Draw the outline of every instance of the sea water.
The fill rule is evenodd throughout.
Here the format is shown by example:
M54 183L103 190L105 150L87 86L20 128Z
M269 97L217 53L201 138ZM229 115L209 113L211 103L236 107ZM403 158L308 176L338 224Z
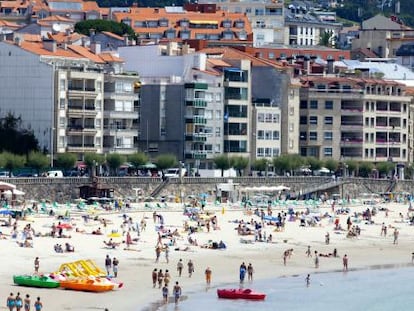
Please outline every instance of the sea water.
M159 311L237 311L278 310L296 310L317 311L331 310L340 311L344 310L361 311L374 310L372 311L414 310L414 268L401 268L397 269L376 269L329 273L314 273L310 275L310 284L307 288L304 275L256 281L244 284L244 288L251 288L256 291L266 293L268 297L263 301L231 300L217 298L216 288L212 287L203 291L191 293L189 289L183 288L183 292L188 298L177 305L171 304L160 307ZM237 287L237 283L232 286L222 286L226 288Z

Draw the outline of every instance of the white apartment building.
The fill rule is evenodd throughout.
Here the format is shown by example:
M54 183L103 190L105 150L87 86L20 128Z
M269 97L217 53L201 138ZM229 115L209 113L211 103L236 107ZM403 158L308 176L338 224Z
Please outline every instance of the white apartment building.
M284 29L284 0L223 0L225 1L217 0L200 0L199 3L214 3L224 11L227 11L233 13L244 13L248 18L251 24L253 32L253 42L254 46L260 46L268 44L283 44L285 40L284 37L285 32Z
M91 49L81 46L64 45L58 46L54 40L44 40L40 42L26 42L18 38L15 43L7 42L0 42L0 77L3 82L0 87L0 100L3 110L9 111L22 118L23 126L32 130L37 139L42 150L47 150L53 159L57 153L71 152L76 154L78 159L82 161L84 153L89 152L103 153L109 151L110 147L104 145L104 138L109 135L105 130L104 125L115 123L119 120L119 115L132 122L123 125L121 129L127 132L115 131L117 136L113 141L127 141L129 136L135 137L139 134L133 127L126 129L138 120L138 116L131 106L124 103L122 107L116 104L126 94L121 94L108 92L105 97L105 72L112 68L107 81L117 84L117 78L121 81L128 81L131 87L125 87L130 91L138 80L137 74L132 78L122 74L122 60L116 57L100 53L99 45L95 44ZM114 104L118 119L110 110L105 114L104 98L106 98ZM131 153L136 151L134 144L127 144L122 153ZM136 99L136 93L128 95L131 101Z
M280 107L274 106L270 103L257 102L253 103L252 118L252 161L265 158L271 161L274 157L278 157L281 153L281 112Z

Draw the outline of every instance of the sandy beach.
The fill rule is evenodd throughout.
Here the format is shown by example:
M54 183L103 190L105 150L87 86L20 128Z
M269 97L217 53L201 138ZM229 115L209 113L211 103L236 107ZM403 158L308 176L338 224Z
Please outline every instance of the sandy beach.
M347 253L350 270L395 267L411 265L411 255L413 251L414 231L407 218L408 204L392 203L383 203L375 206L378 212L369 223L360 216L356 220L352 215L373 207L369 205L355 204L346 207L352 212L323 218L314 226L300 227L300 220L287 221L284 230L275 231L275 226L266 225L263 229L267 235L272 234L272 243L254 241L254 235L240 236L237 231L238 221L242 219L247 223L252 218L260 223L260 218L236 207L207 205L206 210L217 215L219 229L208 232L205 227L194 235L199 245L207 244L209 240L224 241L227 246L225 250L206 249L189 244L183 225L188 216L183 215L183 208L181 204L168 203L168 208L149 209L140 204L119 213L100 212L89 216L103 218L109 221L105 229L100 221L89 220L86 224L81 216L88 213L71 212L71 222L81 233L73 229L63 231L72 238L33 237L33 248L19 247L15 239L10 238L12 227L1 227L1 231L8 238L0 240L3 263L0 267L0 291L3 295L4 306L0 309L6 309L5 303L8 293L31 294L32 305L36 296L41 296L45 310L104 310L117 311L150 310L156 302L162 300L161 290L152 288L151 272L155 268L169 270L171 275L170 290L177 280L182 287L184 297L198 290L205 290L204 270L209 266L212 271L212 289L223 284L235 287L239 284L239 267L242 262L254 264L254 279L261 279L292 275L303 275L327 271L342 271L342 257ZM15 286L12 279L13 274L33 274L35 256L40 258L40 272L45 274L57 271L61 264L82 259L92 259L103 269L106 255L120 259L118 280L125 285L120 289L104 293L90 293L57 289L40 289ZM108 234L115 230L122 233L123 213L137 222L146 219L146 229L138 237L135 231L131 231L132 238L139 238L137 244L131 246L131 250L125 250L124 242L116 249L107 248L103 242L109 240ZM155 263L155 246L158 240L152 215L154 210L163 216L166 229L177 230L181 236L177 240L177 245L170 247L168 264L162 252L159 263ZM58 224L57 218L39 214L32 217L31 225L36 232L49 233L53 223ZM360 237L347 237L346 221L349 216L361 230ZM74 253L56 253L53 247L56 243L64 245L67 241L75 247ZM319 268L315 268L314 251L324 254L332 253L336 247L339 257L320 257ZM312 208L313 214L324 215L328 213L333 215L330 203L325 203L316 209ZM189 258L194 262L195 270L190 279L186 267ZM178 277L176 266L180 257L184 263L183 275ZM293 255L283 265L283 252L288 249L293 249ZM335 230L334 218L339 218L341 227L346 230ZM387 237L381 236L382 222L388 227ZM287 211L287 207L277 207L273 209L273 216L282 211ZM296 212L306 211L301 202L293 208ZM394 244L394 227L399 231L398 244ZM18 220L18 230L22 230L28 222ZM100 227L104 235L92 235L91 232ZM311 245L312 257L306 257L307 245ZM188 246L191 251L174 251L175 247L183 249ZM325 236L328 231L330 238L329 244L325 244ZM251 243L240 243L241 239L253 241ZM168 243L170 239L164 239L162 243ZM254 282L249 287L254 288Z

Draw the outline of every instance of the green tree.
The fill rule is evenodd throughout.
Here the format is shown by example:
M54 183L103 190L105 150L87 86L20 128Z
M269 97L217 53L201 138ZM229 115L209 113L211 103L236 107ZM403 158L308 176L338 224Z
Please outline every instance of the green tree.
M75 166L77 159L76 155L72 153L60 153L62 154L58 154L56 160L55 160L57 167L61 168L66 171L72 170L71 169Z
M94 176L96 173L96 171L93 171L97 168L95 167L102 165L105 161L105 159L103 155L95 153L85 153L84 157L84 161L86 165L87 166L91 176Z
M333 159L327 159L324 164L324 166L332 172L335 172L338 168L338 161L337 161Z
M243 170L247 167L249 163L249 159L245 157L240 156L236 156L231 159L231 161L233 164L234 170L235 168L238 172L238 175L241 176L243 175Z
M127 159L130 164L132 165L135 170L138 170L139 167L147 163L148 162L148 158L146 154L142 152L136 152L136 153L129 155L128 155Z
M319 46L320 45L328 47L333 47L334 37L334 35L332 31L330 30L328 31L324 31L320 38Z
M2 158L2 162L4 163L4 168L8 170L9 172L9 177L11 177L11 175L14 169L21 168L25 165L26 160L25 156L17 155L13 154L9 152L4 152L0 154L0 158Z
M40 176L40 171L44 168L48 167L49 163L49 159L47 156L40 152L32 151L29 155L27 161L27 166L31 167L35 169L36 169L38 176Z
M106 20L85 20L87 21L82 21L75 24L75 32L77 32L89 36L90 34L90 29L94 29L97 33L105 31L113 33L122 36L126 34L131 38L135 38L135 33L133 29L129 26L124 23L119 23L114 21Z
M178 161L175 155L171 154L162 154L164 155L160 155L155 159L155 163L156 163L158 168L163 171L166 169L170 168L175 167L178 165Z
M120 166L124 163L125 163L125 157L117 153L111 153L106 156L106 162L109 168L111 174L117 175L118 170Z
M345 161L345 163L346 165L350 176L354 176L356 171L357 171L358 167L358 162L354 160L349 160Z
M359 165L359 170L358 168L359 174L357 174L361 177L370 177L370 175L372 172L374 168L374 164L370 162L360 162Z
M10 112L5 115L5 116L0 118L0 151L7 151L14 154L25 155L29 154L31 150L32 151L38 151L39 149L38 142L34 135L33 131L28 130L22 127L22 121L21 117L16 117Z
M214 163L216 168L221 170L221 177L225 176L224 175L224 171L230 169L232 166L232 162L231 164L232 159L228 157L229 156L223 154L223 155L216 156L213 160Z
M283 174L289 172L292 176L294 171L300 168L304 163L304 159L300 156L296 154L292 154L288 155L284 155L274 158L273 159L273 165L277 171Z
M391 162L385 161L387 162L381 162L377 163L376 168L381 176L386 176L395 168L395 164L394 164Z
M268 159L264 158L260 159L256 159L253 164L253 169L260 172L260 175L262 175L262 172L267 170L268 164L269 163Z
M314 171L322 168L323 162L320 160L314 157L306 157L305 160L305 164L309 165L309 168Z

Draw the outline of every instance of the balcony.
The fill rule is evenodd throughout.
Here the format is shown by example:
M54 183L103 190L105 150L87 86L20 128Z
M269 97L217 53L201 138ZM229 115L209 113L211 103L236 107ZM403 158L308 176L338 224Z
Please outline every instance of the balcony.
M361 138L348 138L344 137L342 138L341 139L341 144L345 146L359 146L363 143L363 139Z
M105 110L104 113L104 117L112 119L138 119L139 117L139 112L137 107L132 111L125 111Z
M206 83L197 82L193 83L187 83L185 84L185 88L190 89L199 89L204 90L208 89L208 84Z
M67 151L70 152L97 152L98 147L97 147L93 144L68 144L66 148Z
M203 99L194 99L192 100L186 100L186 106L199 108L203 108L207 106L207 101L206 101Z
M185 154L185 158L188 159L206 159L207 157L207 153L204 151L192 151L190 152L186 152Z
M68 112L67 112L69 117L75 117L92 116L96 116L97 112L95 107L94 105L88 106L83 107L82 105L75 105L69 104L68 107Z
M69 85L68 89L68 93L69 97L72 96L77 96L96 97L97 95L97 93L95 87L85 87L73 85Z
M191 123L197 125L203 125L207 124L207 119L205 117L201 116L194 116L190 117L186 117L186 123Z
M190 134L186 134L185 139L186 141L199 142L206 142L207 139L206 134L202 133L188 133Z
M95 126L84 126L72 125L67 127L67 135L92 135L94 136L97 132L97 128L96 130Z

